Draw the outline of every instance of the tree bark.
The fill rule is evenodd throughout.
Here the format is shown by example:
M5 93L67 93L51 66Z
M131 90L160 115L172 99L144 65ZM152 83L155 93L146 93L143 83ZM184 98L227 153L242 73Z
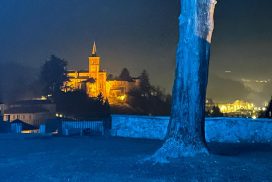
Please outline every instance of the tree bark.
M205 121L205 103L208 78L208 72L209 64L211 39L214 25L213 17L216 0L181 0L181 13L179 19L179 41L177 50L175 79L173 88L172 97L173 95L171 116L168 128L168 131L165 143L155 154L156 160L166 160L169 158L176 158L182 156L192 156L198 153L208 153L206 148L205 141L204 123Z

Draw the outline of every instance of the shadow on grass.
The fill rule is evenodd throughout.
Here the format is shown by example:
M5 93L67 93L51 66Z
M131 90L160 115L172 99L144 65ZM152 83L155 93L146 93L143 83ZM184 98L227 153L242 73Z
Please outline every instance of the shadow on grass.
M256 143L249 144L245 143L235 143L237 144L229 143L208 143L208 148L211 154L212 153L218 155L225 155L227 156L240 155L254 153L258 152L256 153L262 152L260 153L267 152L272 152L272 144Z

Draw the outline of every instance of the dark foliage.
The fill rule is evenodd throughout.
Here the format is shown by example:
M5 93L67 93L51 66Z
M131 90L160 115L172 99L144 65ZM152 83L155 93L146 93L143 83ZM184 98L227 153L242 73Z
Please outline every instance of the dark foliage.
M106 130L109 129L111 129L112 124L111 121L111 110L110 105L108 99L106 99L103 106L104 106L104 126Z
M139 88L134 89L129 92L127 101L130 106L135 109L135 113L137 114L152 115L170 115L171 107L171 96L169 95L164 94L159 87L155 87L151 85L149 81L149 77L146 71L143 71L140 77L140 84Z
M272 118L272 96L271 99L266 109L266 111L265 111L260 114L260 118Z
M107 80L114 80L115 78L113 74L108 74L107 76Z
M127 68L123 68L123 69L120 74L119 76L119 80L127 81L131 81L132 79L129 72Z
M54 55L51 55L50 59L45 62L41 69L40 78L41 79L39 79L43 86L43 93L47 95L50 94L54 94L60 92L64 82L68 80L67 76L66 75L66 70L67 62L62 59L59 58Z
M87 94L83 91L74 91L70 92L60 92L55 95L54 99L56 103L57 107L57 111L60 113L63 113L66 117L78 119L97 119L101 118L110 117L110 107L107 101L104 102L102 94L99 94L98 97L94 98L89 98Z
M142 96L147 97L151 96L152 89L153 89L151 85L149 80L149 76L146 70L144 70L140 76L140 89Z
M213 108L211 110L207 111L206 111L205 115L208 117L223 117L224 116L222 112L221 112L219 107L217 106L213 106Z

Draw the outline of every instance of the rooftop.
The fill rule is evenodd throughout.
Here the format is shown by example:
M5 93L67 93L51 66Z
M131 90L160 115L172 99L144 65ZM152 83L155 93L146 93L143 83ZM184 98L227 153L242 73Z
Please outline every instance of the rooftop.
M90 71L84 70L78 70L80 71L72 70L68 70L67 73L77 73L75 72L80 73L88 73Z
M18 101L11 104L12 105L34 105L49 104L54 104L49 100L20 100L22 101Z
M32 125L29 124L25 122L18 119L15 120L11 122L14 123L21 123L22 125L22 130L29 130L38 129Z
M39 107L13 107L15 108L11 108L5 111L5 114L15 114L30 113L44 113L49 112L49 111L43 108Z

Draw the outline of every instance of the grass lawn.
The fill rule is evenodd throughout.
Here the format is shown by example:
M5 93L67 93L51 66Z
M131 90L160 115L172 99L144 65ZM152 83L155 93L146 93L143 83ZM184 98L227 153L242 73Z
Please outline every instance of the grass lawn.
M207 156L198 156L191 158L182 158L163 165L159 164L154 165L148 162L141 163L141 161L155 152L161 145L162 141L119 138L87 137L57 137L45 136L0 134L0 181L105 181L109 182L114 181L248 181L272 181L272 147L264 145L242 145L220 144L209 144L210 149L214 154Z

